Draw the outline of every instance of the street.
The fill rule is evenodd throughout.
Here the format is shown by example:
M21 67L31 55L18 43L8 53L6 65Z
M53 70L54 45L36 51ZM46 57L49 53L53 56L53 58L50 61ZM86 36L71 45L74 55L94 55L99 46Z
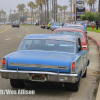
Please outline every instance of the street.
M29 90L35 90L35 95L1 95L0 93L0 99L5 100L39 100L94 100L96 95L96 93L98 86L98 81L99 73L98 75L99 63L99 54L97 46L93 42L89 40L90 44L89 56L90 58L90 65L88 67L87 76L86 78L82 78L80 84L80 88L78 92L71 92L64 89L57 83L37 83L33 82L27 85L26 86L24 89ZM2 57L8 54L17 50L22 40L26 35L33 34L43 34L43 33L47 34L51 34L52 32L51 30L43 29L39 28L41 27L29 26L20 26L20 28L13 28L8 25L9 26L5 25L7 26L0 26L0 59L0 65L2 65ZM14 88L13 89L10 85L10 83L9 79L4 79L0 77L0 89L5 90L3 89L19 90ZM2 31L3 31L8 28L10 28L4 32L1 32Z

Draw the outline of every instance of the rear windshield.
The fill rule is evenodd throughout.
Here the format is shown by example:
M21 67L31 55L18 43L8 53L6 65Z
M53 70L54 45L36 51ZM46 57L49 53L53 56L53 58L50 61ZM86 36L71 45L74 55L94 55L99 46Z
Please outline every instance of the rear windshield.
M19 50L35 50L46 51L50 51L63 52L74 53L75 47L75 42L66 41L56 40L50 40L46 39L48 40L44 39L26 39L24 40L23 40L19 48Z
M83 33L79 32L71 31L56 31L55 34L59 34L68 35L79 36L77 37L83 38Z

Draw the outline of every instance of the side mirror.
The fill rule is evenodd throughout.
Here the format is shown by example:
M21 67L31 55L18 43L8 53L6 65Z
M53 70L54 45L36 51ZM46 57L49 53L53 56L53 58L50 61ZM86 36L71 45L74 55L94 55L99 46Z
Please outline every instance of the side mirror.
M88 33L87 31L86 34Z

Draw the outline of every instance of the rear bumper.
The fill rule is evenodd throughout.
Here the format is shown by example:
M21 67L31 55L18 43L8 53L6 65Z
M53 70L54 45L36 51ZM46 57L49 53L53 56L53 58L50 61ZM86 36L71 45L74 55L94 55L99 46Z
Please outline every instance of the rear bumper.
M2 78L9 79L20 79L25 80L38 81L36 80L32 80L32 75L39 74L45 75L44 82L46 81L59 82L64 82L73 83L77 82L77 79L78 75L76 74L70 74L58 73L50 72L36 71L24 71L10 70L4 70L0 69L1 75Z

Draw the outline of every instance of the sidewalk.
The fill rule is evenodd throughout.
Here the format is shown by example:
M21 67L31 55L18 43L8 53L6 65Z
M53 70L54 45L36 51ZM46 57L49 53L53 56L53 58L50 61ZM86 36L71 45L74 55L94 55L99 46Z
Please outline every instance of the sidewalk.
M88 32L88 34L87 35L93 38L99 42L100 42L100 33L92 32ZM99 84L97 93L96 98L95 100L100 100L100 81L99 79Z

